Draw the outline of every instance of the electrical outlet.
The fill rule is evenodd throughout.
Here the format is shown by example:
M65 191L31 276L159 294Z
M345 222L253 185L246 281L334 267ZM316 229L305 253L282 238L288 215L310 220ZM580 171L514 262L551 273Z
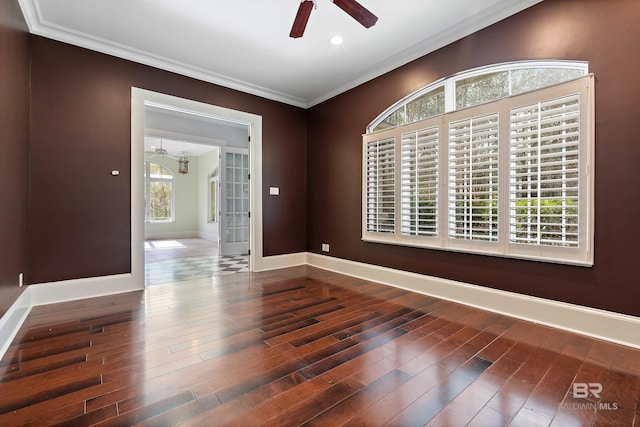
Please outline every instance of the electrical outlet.
M23 273L19 273L19 287L22 287L23 285L24 274Z
M323 243L322 246L322 251L324 252L328 252L330 251L330 247L328 243Z

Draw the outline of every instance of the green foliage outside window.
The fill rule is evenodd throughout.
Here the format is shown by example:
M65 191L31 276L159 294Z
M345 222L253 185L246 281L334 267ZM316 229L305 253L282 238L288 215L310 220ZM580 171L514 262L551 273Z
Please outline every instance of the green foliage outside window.
M165 222L173 220L173 195L174 179L170 170L159 164L151 162L145 162L145 222Z

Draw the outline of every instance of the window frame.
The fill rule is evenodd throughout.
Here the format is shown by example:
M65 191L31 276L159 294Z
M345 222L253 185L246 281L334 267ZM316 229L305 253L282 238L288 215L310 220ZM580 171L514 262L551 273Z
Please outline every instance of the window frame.
M175 175L167 166L160 163L149 160L146 160L144 167L144 184L145 218L145 223L153 224L174 223L175 221L175 191L176 187L175 182ZM166 220L153 220L149 217L151 209L150 192L151 182L170 183L171 193L171 218ZM151 164L157 165L168 171L171 177L172 178L152 178L150 172Z
M419 98L429 93L443 88L445 97L444 106L444 113L456 111L456 88L459 81L465 80L470 78L502 72L510 72L534 68L576 70L583 72L584 76L588 74L588 62L584 61L550 60L544 61L515 61L489 65L475 68L458 73L448 77L442 78L416 91L401 99L385 110L379 115L366 127L366 134L383 131L374 129L399 109L404 107L404 116L408 118L407 109L407 105ZM509 83L509 96L513 96L511 83ZM393 127L411 124L405 123Z
M594 153L595 149L594 132L594 75L588 75L570 81L441 115L413 123L363 135L363 180L362 241L445 250L583 266L593 266L594 188ZM580 234L578 248L548 246L516 243L510 241L510 201L511 109L546 99L554 99L573 93L580 93L580 125L579 190L580 196L578 225ZM455 239L450 238L447 223L449 219L449 123L469 117L475 117L498 112L499 129L498 150L498 241L491 242ZM438 177L438 228L436 236L403 236L402 199L402 135L438 125L440 134L438 161L440 166ZM366 151L369 141L393 138L395 142L395 214L396 220L393 233L378 233L367 229L366 214L367 199L366 186Z

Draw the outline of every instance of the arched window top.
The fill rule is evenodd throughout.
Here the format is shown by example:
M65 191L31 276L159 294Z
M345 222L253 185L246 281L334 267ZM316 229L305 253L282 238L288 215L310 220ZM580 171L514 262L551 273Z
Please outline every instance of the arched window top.
M218 178L219 174L219 168L220 167L216 166L212 173L209 176L210 179L213 179Z
M152 162L147 162L147 166L149 166L145 168L145 177L149 177L150 179L157 180L172 180L174 177L173 173L167 168L160 164Z
M372 133L394 127L415 122L445 113L466 108L568 81L588 74L588 63L583 61L519 61L492 65L465 71L449 77L441 79L428 85L400 100L380 114L367 128L367 133Z

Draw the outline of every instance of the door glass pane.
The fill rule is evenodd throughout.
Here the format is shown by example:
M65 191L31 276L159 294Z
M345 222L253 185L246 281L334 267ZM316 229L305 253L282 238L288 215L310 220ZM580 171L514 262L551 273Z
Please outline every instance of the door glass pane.
M241 153L228 153L225 157L227 163L225 167L226 172L225 195L226 220L224 236L224 241L228 243L244 243L248 242L249 230L248 209L249 211L248 176L248 155Z

